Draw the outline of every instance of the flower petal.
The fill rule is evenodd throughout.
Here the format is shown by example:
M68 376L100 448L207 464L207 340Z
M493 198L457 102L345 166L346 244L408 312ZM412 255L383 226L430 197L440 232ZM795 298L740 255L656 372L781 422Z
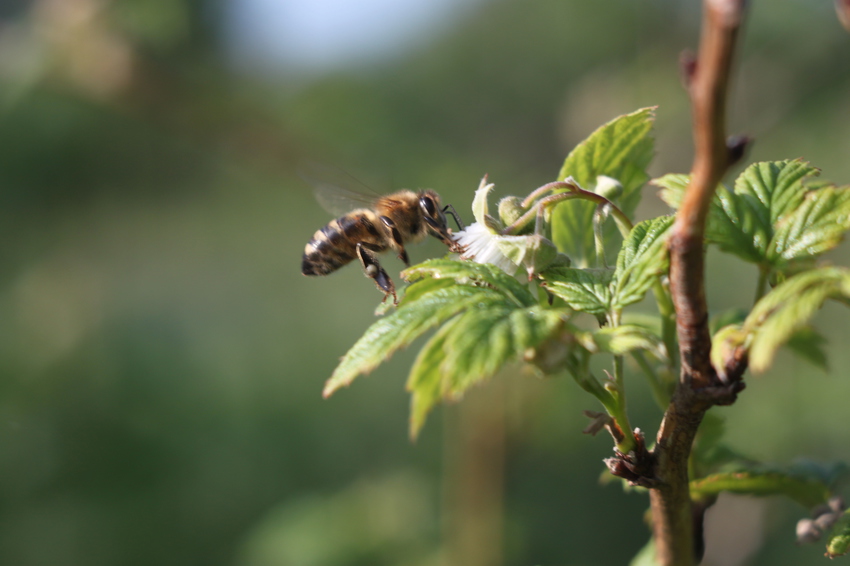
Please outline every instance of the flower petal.
M505 255L500 248L500 240L511 237L501 236L495 233L483 223L475 222L463 231L454 234L455 239L464 249L460 259L472 260L478 263L486 263L495 265L507 273L514 275L519 265Z
M472 210L475 220L482 225L487 225L488 207L487 197L490 191L494 188L494 184L488 183L486 174L481 181L479 187L476 191L472 206Z

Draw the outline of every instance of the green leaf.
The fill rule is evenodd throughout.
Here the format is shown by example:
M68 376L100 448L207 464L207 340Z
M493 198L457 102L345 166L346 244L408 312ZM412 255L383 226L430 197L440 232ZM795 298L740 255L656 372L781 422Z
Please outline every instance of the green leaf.
M628 216L632 216L640 199L640 187L649 179L645 171L653 155L654 143L651 133L654 120L654 108L644 108L633 113L621 116L599 128L569 154L557 177L562 181L571 176L583 189L594 190L600 176L612 177L622 185L622 195L614 201ZM569 256L576 266L589 267L595 255L593 235L593 218L596 207L593 203L576 199L565 202L556 207L553 214L553 239L560 250ZM605 233L605 240L609 241L616 237L616 229L608 223ZM608 182L599 184L607 187Z
M710 207L705 239L718 245L725 251L737 255L746 261L787 273L792 263L810 259L836 246L850 227L850 187L839 187L811 179L820 172L803 160L756 163L747 168L736 180L734 191L720 185ZM662 188L662 198L675 209L679 206L689 179L688 175L667 175L652 182Z
M406 301L393 313L376 321L344 356L325 386L323 394L326 398L341 387L347 386L359 375L369 373L398 350L406 346L430 329L460 312L473 306L493 304L503 304L507 301L504 295L490 288L455 285L451 287L438 288L412 301L410 296L418 293L417 286L424 283L415 283L409 287L410 291L405 297Z
M720 246L723 250L737 255L750 262L759 263L764 255L759 252L755 242L767 243L764 231L752 209L747 203L721 184L717 188L709 209L706 228L706 240ZM678 210L691 177L686 174L669 174L653 180L652 184L661 187L660 197L673 208Z
M721 184L717 189L709 211L709 216L706 229L706 239L716 244L723 250L738 256L748 262L762 264L766 262L765 255L771 236L771 225L765 225L761 219L765 214L759 214L758 208L760 204L757 200L748 196L740 197Z
M850 227L850 187L839 188L835 187L827 187L819 190L808 192L797 209L782 220L777 227L771 245L769 256L772 263L780 265L784 262L816 256L838 245L846 232Z
M829 537L827 545L827 557L832 558L844 555L850 552L850 509L843 514L834 527Z
M678 210L690 179L689 174L668 174L652 180L651 184L659 187L662 189L659 193L659 197L674 210Z
M802 160L789 160L785 161L755 163L746 168L735 181L735 193L746 201L759 218L760 225L767 227L775 226L782 218L797 209L804 198L806 190L803 186L803 179L818 175L820 171Z
M344 357L325 386L325 396L350 383L359 375L368 373L399 349L406 346L432 328L443 325L420 351L412 368L407 384L411 394L411 435L416 437L432 407L442 399L456 399L474 384L493 375L508 362L525 358L537 359L536 348L561 336L571 311L539 306L527 288L495 266L439 259L424 263L404 271L405 278L416 280L409 285L397 309L373 324Z
M669 264L666 243L667 231L675 219L671 216L663 216L641 222L634 227L625 241L618 256L612 292L612 307L618 310L643 299L646 292L659 276L667 272Z
M458 261L446 259L432 259L402 271L402 277L409 281L421 278L450 279L463 286L488 287L493 289L512 301L518 306L530 306L536 303L535 299L526 286L494 265L490 264L481 264L469 261Z
M666 247L666 233L673 222L673 217L664 216L642 222L635 226L624 241L617 259L616 271L590 269L558 268L546 270L540 275L551 293L561 298L573 309L600 317L608 314L612 309L621 310L626 306L640 301L656 279L667 271L669 262Z
M750 368L755 372L762 372L770 366L778 348L789 340L806 323L828 298L850 299L850 273L845 269L833 267L824 267L800 273L785 280L760 299L747 318L743 327L748 345Z
M655 336L661 338L662 334L661 321L658 315L645 312L625 312L621 318L622 324L626 325L627 324L641 327Z
M461 397L470 387L483 380L491 377L509 362L522 359L528 350L533 350L565 326L568 315L567 310L536 307L517 309L501 303L487 308L477 306L465 311L442 327L426 345L417 358L408 381L408 389L412 392L411 436L416 438L430 410L442 399L455 400Z
M417 356L410 373L407 383L407 389L411 394L410 422L409 427L411 439L415 439L423 426L429 412L442 399L442 379L441 366L445 358L445 350L446 338L452 333L460 318L455 318L444 325L426 344Z
M666 350L660 338L644 327L624 324L616 327L607 327L591 332L576 332L576 337L581 345L594 354L600 351L618 355L622 355L638 349L647 351L659 359L665 359L667 355Z
M463 394L470 386L493 375L509 361L521 358L528 349L533 349L563 326L568 316L568 311L533 307L528 309L505 311L473 311L463 315L466 320L464 328L455 331L455 339L446 357L445 366L450 369L444 382L446 395L453 398Z
M546 288L554 295L564 300L574 310L598 316L605 316L610 309L611 296L610 289L613 274L611 270L560 268L546 271L540 275L544 279Z
M818 174L818 170L807 163L799 160L791 161L765 162L752 164L736 179L734 192L722 186L718 189L707 231L707 239L716 243L723 249L753 263L770 264L769 250L776 225L795 210L803 200L806 191L802 183L803 179Z
M450 400L458 399L469 386L478 381L491 376L515 354L510 317L513 309L495 307L487 309L476 308L463 313L458 324L451 334L444 362L443 395Z
M410 303L414 302L435 291L453 286L457 284L453 279L445 278L423 278L412 283L402 288L404 292L399 292L399 307L402 307Z
M783 495L809 508L827 501L831 494L830 487L818 474L810 472L806 469L797 467L781 468L748 463L732 466L729 470L713 474L690 482L691 499L698 500L713 497L723 492L756 496Z

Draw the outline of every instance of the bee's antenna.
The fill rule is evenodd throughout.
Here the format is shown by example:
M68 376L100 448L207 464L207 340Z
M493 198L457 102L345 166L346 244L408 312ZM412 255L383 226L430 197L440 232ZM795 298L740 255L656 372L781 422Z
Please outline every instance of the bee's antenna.
M447 204L443 209L443 213L447 213L453 217L460 231L466 230L465 229L464 225L455 209L451 204Z

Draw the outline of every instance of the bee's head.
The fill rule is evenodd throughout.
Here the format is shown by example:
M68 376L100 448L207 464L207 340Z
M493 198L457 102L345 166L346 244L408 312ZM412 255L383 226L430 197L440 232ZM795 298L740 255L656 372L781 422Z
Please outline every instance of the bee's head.
M419 203L423 218L431 233L448 244L452 242L445 215L442 208L439 195L434 191L429 189L420 192L419 197Z

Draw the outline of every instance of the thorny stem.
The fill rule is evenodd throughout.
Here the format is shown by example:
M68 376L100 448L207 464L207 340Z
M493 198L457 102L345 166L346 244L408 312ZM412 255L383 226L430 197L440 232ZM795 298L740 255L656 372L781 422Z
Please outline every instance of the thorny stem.
M693 107L695 155L690 182L672 229L669 244L671 260L670 275L671 295L676 309L681 369L679 382L658 433L656 446L653 450L656 479L661 483L650 491L657 562L663 566L689 566L694 564L694 527L689 490L688 462L694 437L705 412L709 407L720 402L730 403L740 388L730 388L723 397L721 383L710 363L710 338L704 284L704 236L707 213L715 188L727 169L730 160L726 144L725 127L725 107L727 87L737 35L743 19L746 0L704 0L703 23L698 58L695 65L689 67L689 90Z

